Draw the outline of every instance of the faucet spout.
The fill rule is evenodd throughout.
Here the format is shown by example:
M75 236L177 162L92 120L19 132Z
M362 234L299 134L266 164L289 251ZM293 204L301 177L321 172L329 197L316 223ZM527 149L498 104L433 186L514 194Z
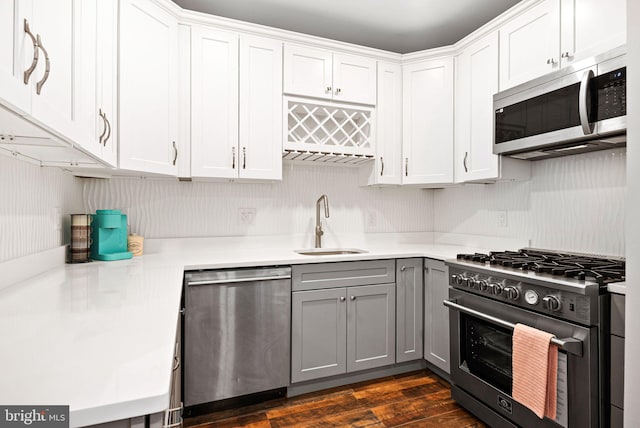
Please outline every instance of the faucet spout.
M316 214L315 237L315 248L321 248L321 238L324 233L322 229L322 226L320 218L320 204L324 201L325 218L329 218L329 211L328 198L326 194L322 194L316 202Z

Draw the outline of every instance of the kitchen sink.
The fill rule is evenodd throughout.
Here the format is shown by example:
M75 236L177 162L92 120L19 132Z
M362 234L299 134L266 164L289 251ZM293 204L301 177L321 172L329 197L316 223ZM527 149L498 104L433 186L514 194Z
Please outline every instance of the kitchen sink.
M307 249L295 250L296 253L303 255L315 256L328 255L338 255L355 254L366 253L369 251L359 249L351 248L314 248L312 249Z

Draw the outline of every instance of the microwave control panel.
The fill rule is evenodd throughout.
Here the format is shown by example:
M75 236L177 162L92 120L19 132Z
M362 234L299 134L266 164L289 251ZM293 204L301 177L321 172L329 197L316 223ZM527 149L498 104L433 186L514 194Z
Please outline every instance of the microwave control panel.
M597 121L626 115L626 66L603 74L595 77L592 86L597 92L595 99L597 103Z

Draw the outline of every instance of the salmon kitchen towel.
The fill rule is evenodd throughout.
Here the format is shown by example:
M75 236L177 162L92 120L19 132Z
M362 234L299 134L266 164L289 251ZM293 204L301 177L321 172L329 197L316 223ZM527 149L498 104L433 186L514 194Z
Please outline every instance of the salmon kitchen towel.
M531 410L540 418L546 417L553 420L556 416L557 359L558 355L557 346L551 344L552 334L521 324L516 324L513 335L512 370L513 375L512 394L514 399Z

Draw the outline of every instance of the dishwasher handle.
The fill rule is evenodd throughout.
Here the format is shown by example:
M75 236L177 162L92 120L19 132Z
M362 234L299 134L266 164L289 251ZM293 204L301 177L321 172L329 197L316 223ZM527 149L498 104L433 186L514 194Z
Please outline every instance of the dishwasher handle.
M186 282L188 286L213 285L234 283L253 282L266 281L291 279L291 275L282 275L278 276L251 277L240 278L220 279L211 280L191 281Z

